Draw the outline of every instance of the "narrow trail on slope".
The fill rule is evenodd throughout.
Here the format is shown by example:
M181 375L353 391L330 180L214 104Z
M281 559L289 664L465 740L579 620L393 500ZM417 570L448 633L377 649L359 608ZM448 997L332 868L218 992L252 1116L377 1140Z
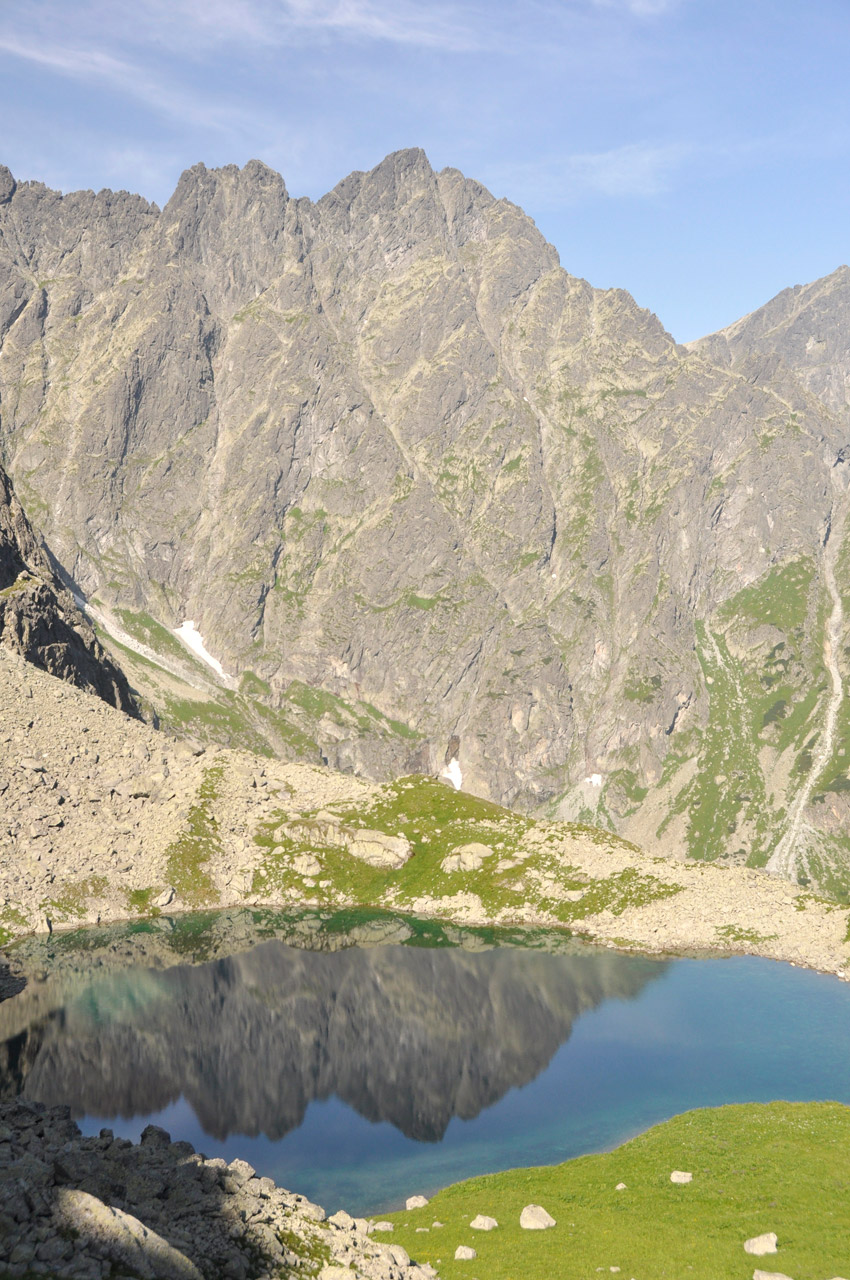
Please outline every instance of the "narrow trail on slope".
M835 502L831 511L829 528L824 546L823 567L824 580L833 605L827 625L824 641L824 660L832 681L832 688L827 707L821 739L805 781L791 807L787 828L766 865L769 872L795 880L800 866L798 847L804 828L809 829L802 818L820 776L832 757L834 747L838 713L844 696L843 685L837 657L844 628L844 612L834 573L835 563L841 546L846 516L846 502L837 518Z

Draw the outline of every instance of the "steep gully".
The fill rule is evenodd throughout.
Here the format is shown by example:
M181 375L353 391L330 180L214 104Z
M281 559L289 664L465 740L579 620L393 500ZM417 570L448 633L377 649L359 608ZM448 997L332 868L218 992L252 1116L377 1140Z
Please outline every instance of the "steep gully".
M827 706L822 735L810 769L791 807L787 827L766 865L767 871L796 881L799 869L805 869L805 852L799 850L801 838L812 829L804 822L804 814L818 780L831 759L834 751L837 721L844 694L838 659L844 628L844 610L835 578L835 563L841 548L850 497L846 492L833 505L824 543L823 576L832 604L824 641L824 661L831 678L832 689Z

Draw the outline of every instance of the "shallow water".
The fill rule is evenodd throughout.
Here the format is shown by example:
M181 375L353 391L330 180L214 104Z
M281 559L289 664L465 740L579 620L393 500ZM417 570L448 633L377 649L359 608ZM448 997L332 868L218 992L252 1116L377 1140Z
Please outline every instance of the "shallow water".
M0 1006L0 1093L71 1105L86 1133L106 1125L134 1139L152 1119L209 1155L242 1156L260 1171L332 1209L371 1214L466 1176L519 1165L548 1163L612 1146L661 1119L692 1107L742 1101L834 1099L850 1103L850 987L835 979L756 958L657 961L529 934L529 946L486 946L486 934L425 928L389 917L344 931L315 916L292 922L257 944L241 917L236 955L219 920L207 963L174 963L175 951L198 959L198 946L175 929L174 938L127 951L113 933L101 945L87 933L28 959L28 988Z

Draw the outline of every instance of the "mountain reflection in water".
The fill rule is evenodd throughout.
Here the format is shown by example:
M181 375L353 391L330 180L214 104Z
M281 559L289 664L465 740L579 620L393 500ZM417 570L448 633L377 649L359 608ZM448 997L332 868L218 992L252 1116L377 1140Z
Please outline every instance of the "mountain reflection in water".
M309 1103L335 1095L370 1121L388 1121L410 1139L438 1142L454 1116L468 1120L541 1073L582 1013L613 997L632 999L665 970L665 963L592 950L565 955L511 948L480 950L389 945L315 952L274 940L212 962L159 969L82 967L82 971L31 979L25 991L0 1005L0 1096L19 1094L50 1104L69 1103L76 1114L125 1117L159 1112L182 1096L189 1102L205 1132L220 1140L232 1132L278 1139L302 1123Z

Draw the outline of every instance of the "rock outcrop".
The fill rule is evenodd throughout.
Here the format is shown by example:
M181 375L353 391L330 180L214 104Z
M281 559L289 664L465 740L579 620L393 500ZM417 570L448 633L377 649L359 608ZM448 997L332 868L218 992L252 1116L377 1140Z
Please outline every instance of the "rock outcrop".
M97 695L111 705L133 716L138 716L138 708L123 673L103 650L91 626L55 573L15 495L9 478L0 466L0 645L22 655L27 661L49 673Z

